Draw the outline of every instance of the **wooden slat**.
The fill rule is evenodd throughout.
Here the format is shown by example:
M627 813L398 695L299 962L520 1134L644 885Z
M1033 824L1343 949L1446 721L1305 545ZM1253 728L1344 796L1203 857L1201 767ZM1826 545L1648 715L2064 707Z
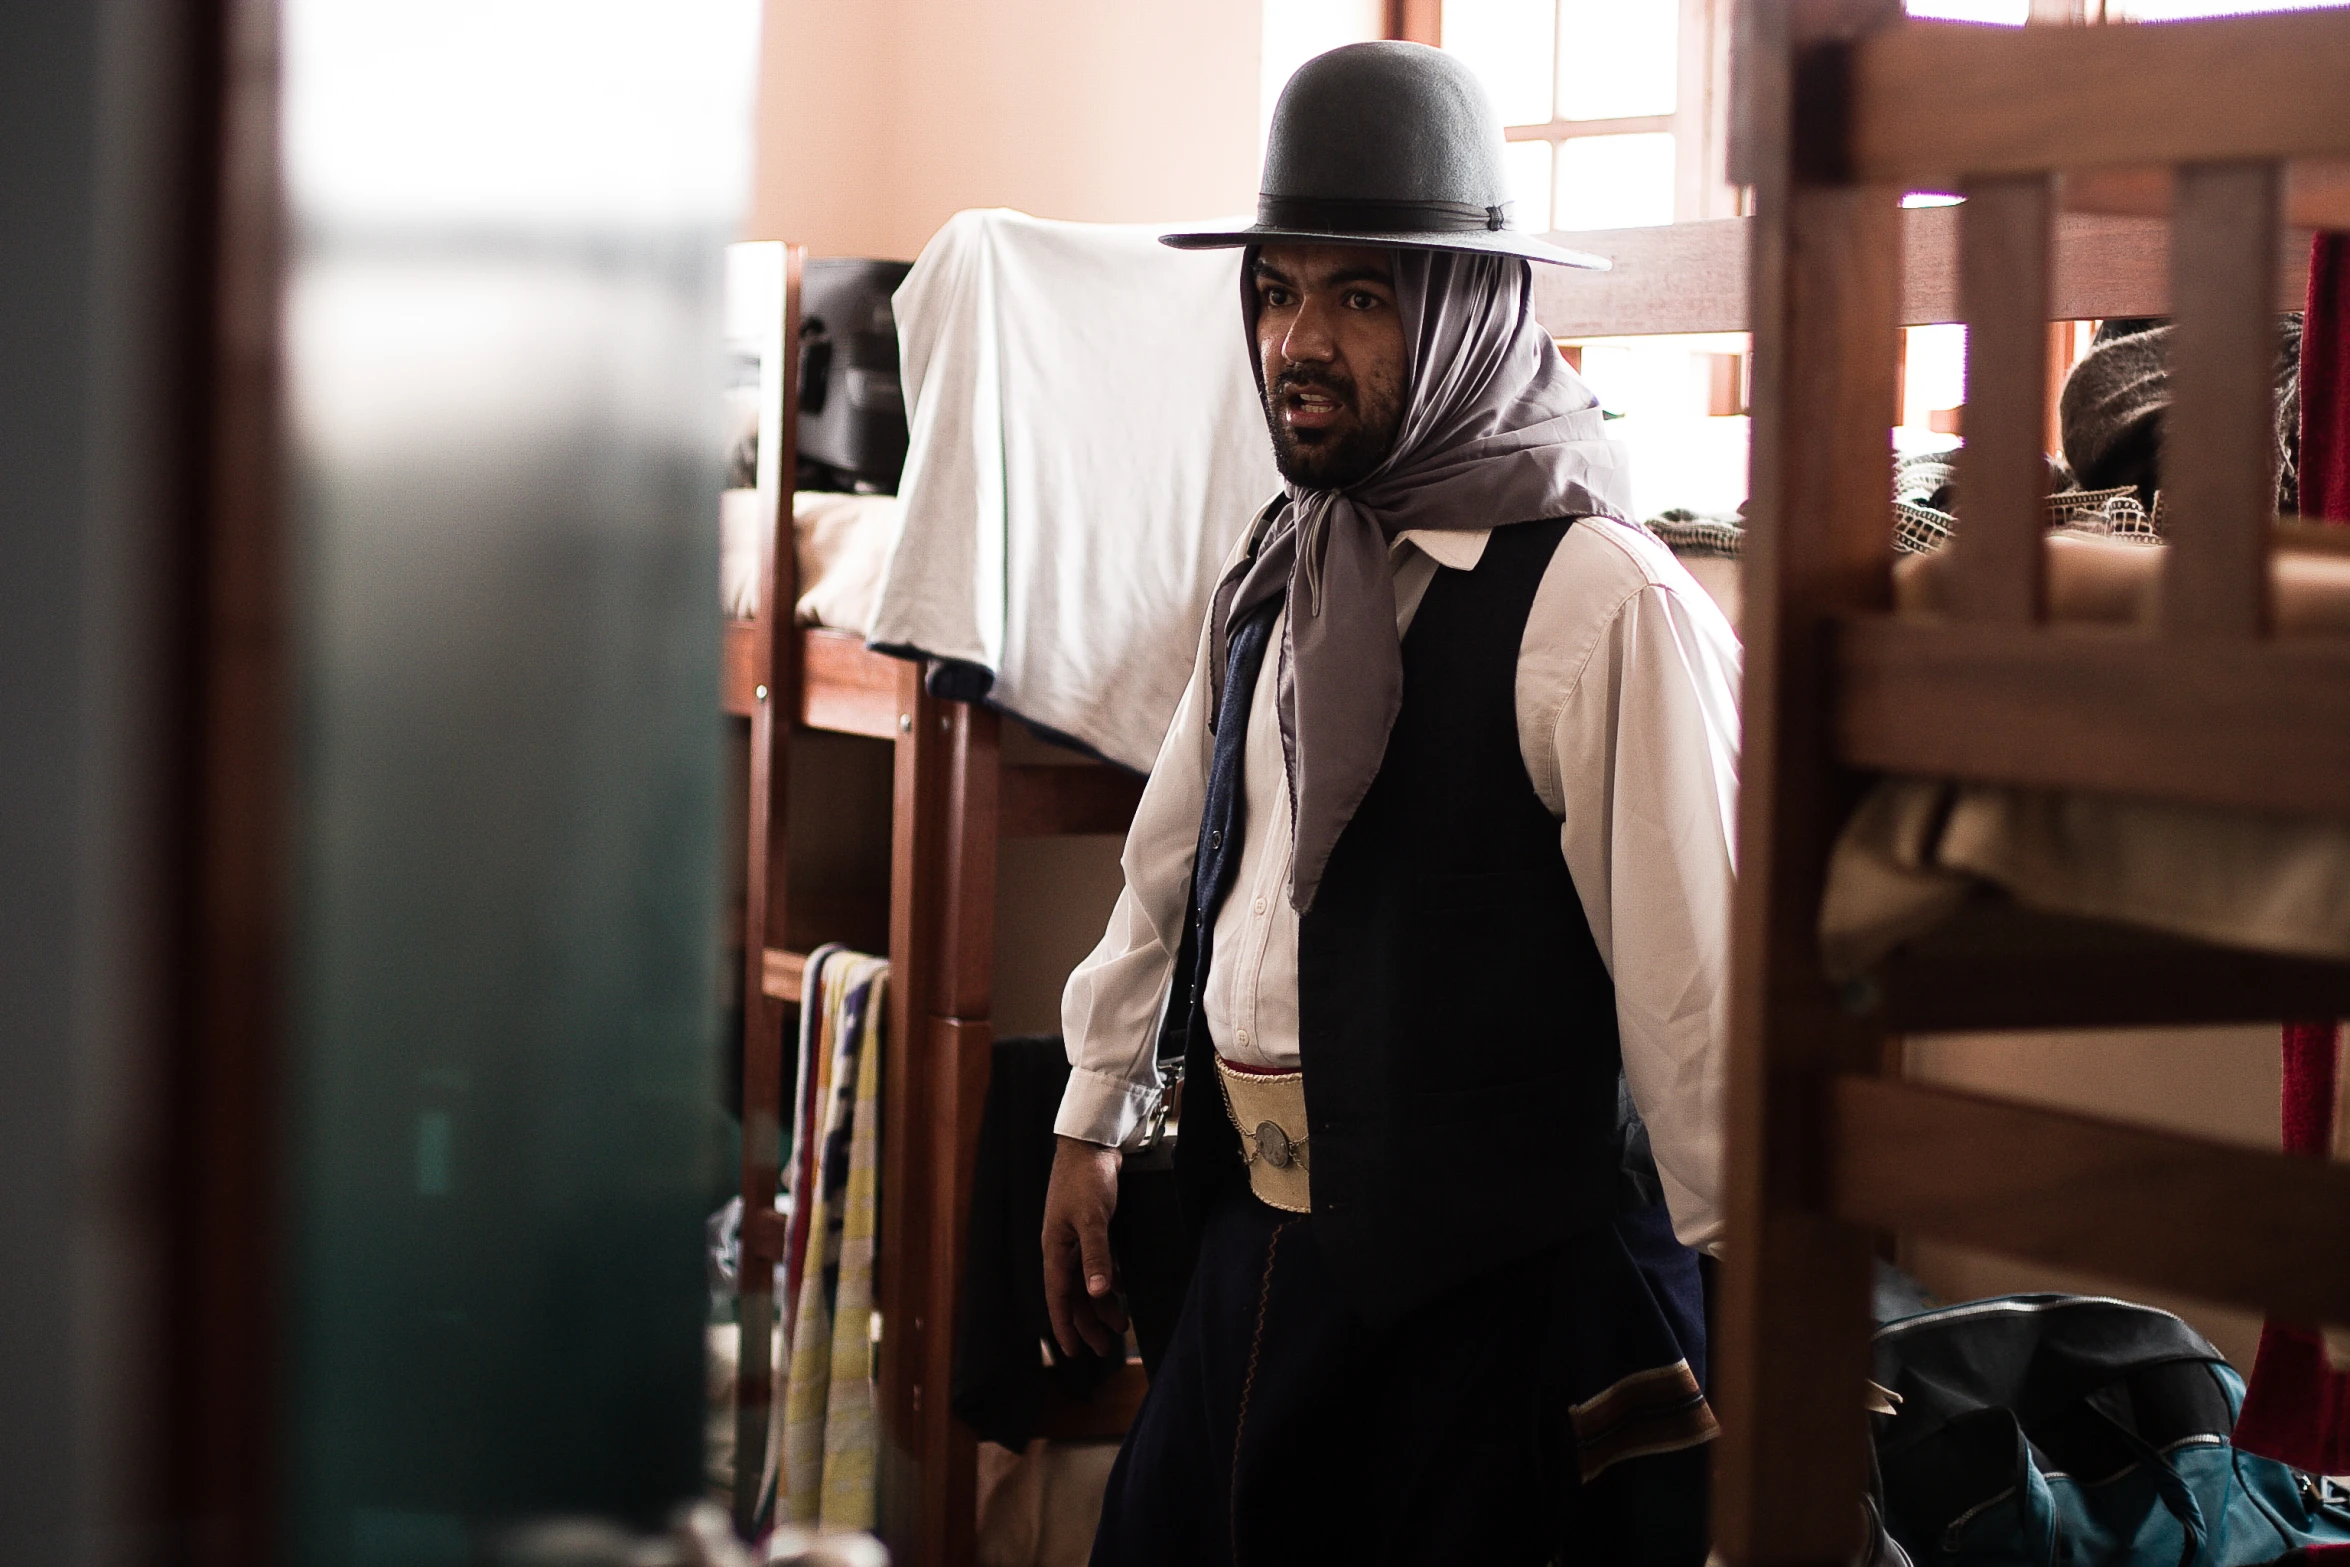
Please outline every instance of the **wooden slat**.
M1534 267L1533 306L1537 318L1554 337L1572 337L1744 331L1749 319L1746 266L1750 220L1730 218L1645 228L1565 233L1548 236L1560 244L1609 258L1612 268L1603 272L1548 266Z
M1560 242L1611 257L1615 266L1608 273L1539 266L1534 271L1534 311L1547 330L1561 338L1745 331L1750 325L1747 266L1753 219L1721 219L1653 228L1564 234ZM2169 224L2158 216L2066 211L2056 218L2049 319L2067 320L2170 314ZM1898 320L1907 326L1960 321L1958 239L1963 207L1924 207L1900 213L1902 256ZM2306 292L2308 236L2288 231L2278 259L2274 296L2283 308L2296 308Z
M769 948L765 950L762 971L762 990L765 995L778 1001L796 1004L803 999L805 971L808 959L806 954L777 948Z
M1441 42L1441 0L1386 0L1384 36L1388 39L1423 43L1435 47Z
M949 1567L970 1567L975 1558L976 1436L952 1411L955 1325L967 1262L971 1198L979 1134L991 1067L992 1039L988 1023L935 1017L928 1020L926 1058L930 1115L928 1168L933 1229L928 1241L930 1264L921 1309L927 1327L921 1373L920 1450L923 1456L921 1559Z
M2048 314L2051 320L2082 320L2121 316L2165 315L2171 313L2170 226L2162 218L2063 212L2056 220ZM1902 319L1906 325L1963 320L1957 296L1957 232L1964 206L1914 209L1906 212ZM2282 308L2297 308L2307 290L2308 235L2288 233L2274 273L2274 297Z
M740 1248L746 1268L754 1257L770 1268L783 1259L788 1244L789 1216L771 1208L745 1211L740 1232Z
M921 667L906 660L897 665L896 702L911 720L906 736L894 748L889 954L893 970L886 1000L882 1094L884 1168L881 1186L875 1289L885 1328L878 1359L877 1415L882 1434L878 1531L897 1559L916 1560L927 1462L922 1440L930 1321L923 1306L933 1264L927 1094L930 1086L926 1010L912 999L937 961L936 887L925 871L944 854L945 748L932 739L936 714L946 706L923 692Z
M939 883L940 961L922 995L922 1004L936 1017L983 1022L991 1015L995 908L1001 787L1001 714L985 706L956 702L942 705L936 718L949 749L945 849L939 862L924 869Z
M2350 1323L2350 1165L2236 1147L1917 1084L1848 1075L1832 1089L1830 1204L1850 1221L2001 1253L2305 1321Z
M2045 174L1986 179L1972 183L1960 212L1962 293L1968 319L1966 443L1959 456L1958 487L1966 499L1967 523L1950 547L1951 612L1965 618L2025 625L2039 618L2043 602L2043 518L2049 471L2041 445L2045 421L2052 187Z
M1869 1364L1869 1284L1876 1261L1872 1234L1826 1215L1809 1174L1821 1129L1807 1081L1878 1057L1876 1035L1840 1009L1822 977L1815 935L1828 844L1859 784L1834 761L1828 627L1835 615L1885 605L1891 593L1885 536L1903 220L1891 190L1822 189L1794 178L1792 147L1800 100L1793 69L1796 47L1827 32L1898 20L1899 5L1863 1L1839 5L1740 5L1740 160L1756 187L1748 281L1753 297L1752 489L1739 835L1741 858L1733 919L1723 1285L1709 1393L1724 1427L1714 1477L1714 1545L1725 1560L1742 1564L1835 1563L1854 1556L1870 1441L1860 1402Z
M269 1561L283 1550L286 1460L299 1440L288 1417L290 1293L299 1266L284 1217L294 1190L295 1066L305 1046L287 1002L300 964L296 794L303 738L288 698L306 679L300 537L283 477L289 469L286 201L282 179L281 7L267 0L234 0L178 13L171 48L155 55L140 113L182 145L176 218L145 231L134 252L171 265L151 276L139 361L165 373L146 383L155 421L140 439L164 450L122 455L108 467L176 476L139 499L164 559L121 566L159 591L131 596L139 620L116 625L110 659L153 670L154 682L111 694L153 721L130 768L158 792L100 808L142 823L121 839L123 873L146 861L138 920L162 969L132 988L103 1079L115 1094L169 1086L170 1108L129 1145L94 1169L107 1218L82 1221L110 1259L143 1256L126 1245L151 1222L169 1227L167 1262L99 1292L112 1312L131 1305L161 1334L153 1355L93 1354L90 1367L136 1391L140 1453L101 1459L143 1504L124 1531L146 1531L149 1519L199 1520L174 1551L190 1567ZM128 1053L134 1038L160 1047L154 1060ZM141 1205L154 1186L169 1194L159 1212ZM38 1211L21 1186L14 1213Z
M2060 625L2037 630L1864 616L1847 623L1840 636L1839 731L1843 756L1853 765L1909 775L2084 790L2243 809L2350 816L2350 641L2157 641L2125 631Z
M1021 765L1003 769L999 829L1004 838L1088 834L1123 835L1129 828L1145 779L1111 766Z
M2080 171L2062 177L2060 200L2070 212L2142 216L2168 220L2172 210L2172 170L2166 166L2138 168L2112 168ZM2303 230L2350 228L2350 162L2298 160L2286 165L2283 216L2288 228ZM2307 250L2307 232L2299 235L2299 249Z
M881 1248L877 1292L885 1323L877 1401L883 1426L881 1533L897 1559L967 1567L975 1553L976 1438L951 1412L954 1318L967 1238L969 1195L990 1062L990 994L1001 718L991 710L929 697L918 664L884 659L896 676L895 708L909 720L898 734L892 853L889 1025L885 1048Z
M1886 30L1852 46L1849 174L1855 180L1944 189L1970 176L2077 168L2350 155L2350 13L2334 10L2147 26L2006 28L1920 23Z
M2291 1017L2350 1016L2350 966L2212 946L2136 928L2039 913L1998 901L1970 903L1942 925L1890 956L1854 995L1875 1021L1902 1033L2269 1022Z
M1075 1441L1117 1440L1126 1433L1148 1389L1148 1380L1139 1361L1129 1361L1110 1372L1091 1397L1081 1400L1049 1394L1038 1418L1036 1435L1050 1440Z
M756 637L755 623L747 619L729 618L722 626L721 657L721 681L722 711L732 716L749 718L756 704L755 689L759 683L755 671Z
M2170 349L2171 406L2163 425L2164 530L2172 544L2163 585L2162 627L2171 636L2251 638L2262 634L2268 623L2267 523L2274 513L2276 448L2274 402L2277 331L2267 280L2275 273L2277 177L2273 164L2191 165L2177 171L2173 246L2175 331Z
M750 770L747 793L741 1089L742 1122L741 1193L746 1213L769 1210L778 1184L782 1087L781 1008L765 994L765 951L785 943L789 919L788 787L789 723L781 702L754 697L744 708L750 719ZM767 393L759 410L758 486L770 501L780 494L795 466L797 416L796 353L804 247L776 245L755 252L772 275L780 310L761 324L761 386ZM736 1522L747 1531L756 1508L755 1483L765 1457L773 1383L771 1275L752 1270L738 1278L741 1343L738 1351L736 1429ZM750 621L747 676L752 686L789 691L794 659L788 621L769 614ZM790 546L788 505L762 507L777 528L762 566L760 603L771 606L796 602L796 558Z
M900 672L908 662L869 651L858 634L825 628L806 628L800 632L800 721L805 727L887 739L899 738L901 717L909 717L899 699Z

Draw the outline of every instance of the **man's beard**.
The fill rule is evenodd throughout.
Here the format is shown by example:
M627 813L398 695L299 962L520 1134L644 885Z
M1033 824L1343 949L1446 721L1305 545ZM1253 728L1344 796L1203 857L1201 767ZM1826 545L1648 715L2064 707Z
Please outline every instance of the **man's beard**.
M1284 479L1306 489L1343 489L1367 477L1387 457L1400 421L1400 403L1392 395L1381 397L1377 388L1365 399L1354 378L1293 364L1265 389L1264 402L1277 468ZM1337 400L1355 419L1341 428L1301 432L1291 429L1282 417L1282 403L1289 394L1313 389Z

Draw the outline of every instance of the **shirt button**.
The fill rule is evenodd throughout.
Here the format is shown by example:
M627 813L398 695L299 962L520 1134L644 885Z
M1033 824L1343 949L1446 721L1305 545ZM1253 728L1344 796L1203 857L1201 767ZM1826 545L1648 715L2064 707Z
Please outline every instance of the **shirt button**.
M1259 897L1254 900L1253 907L1254 914L1261 917L1266 913L1267 905L1264 898Z
M1245 1049L1250 1043L1250 1036L1247 1030L1239 1030L1236 1035L1236 1044Z

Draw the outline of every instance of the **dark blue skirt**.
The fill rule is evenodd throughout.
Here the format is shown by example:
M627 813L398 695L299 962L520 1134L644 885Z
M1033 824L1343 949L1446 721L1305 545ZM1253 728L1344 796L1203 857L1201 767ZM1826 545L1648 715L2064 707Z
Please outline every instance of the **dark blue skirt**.
M1697 1567L1705 1560L1708 1451L1715 1424L1706 1402L1703 1294L1695 1255L1675 1242L1662 1205L1627 1216L1537 1255L1500 1265L1384 1330L1370 1330L1345 1299L1316 1241L1313 1221L1235 1194L1210 1215L1175 1336L1111 1474L1094 1551L1095 1567L1200 1567L1204 1564L1529 1564L1555 1561Z

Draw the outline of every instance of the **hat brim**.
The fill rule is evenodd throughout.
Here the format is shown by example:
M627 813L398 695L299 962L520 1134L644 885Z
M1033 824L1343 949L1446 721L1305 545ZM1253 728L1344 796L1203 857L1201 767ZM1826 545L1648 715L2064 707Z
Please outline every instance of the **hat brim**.
M1509 230L1376 233L1310 230L1260 225L1239 229L1178 230L1159 235L1160 242L1173 248L1195 250L1234 248L1280 242L1294 242L1423 249L1510 255L1550 264L1590 270L1611 270L1612 264L1607 258L1551 244L1530 234Z

